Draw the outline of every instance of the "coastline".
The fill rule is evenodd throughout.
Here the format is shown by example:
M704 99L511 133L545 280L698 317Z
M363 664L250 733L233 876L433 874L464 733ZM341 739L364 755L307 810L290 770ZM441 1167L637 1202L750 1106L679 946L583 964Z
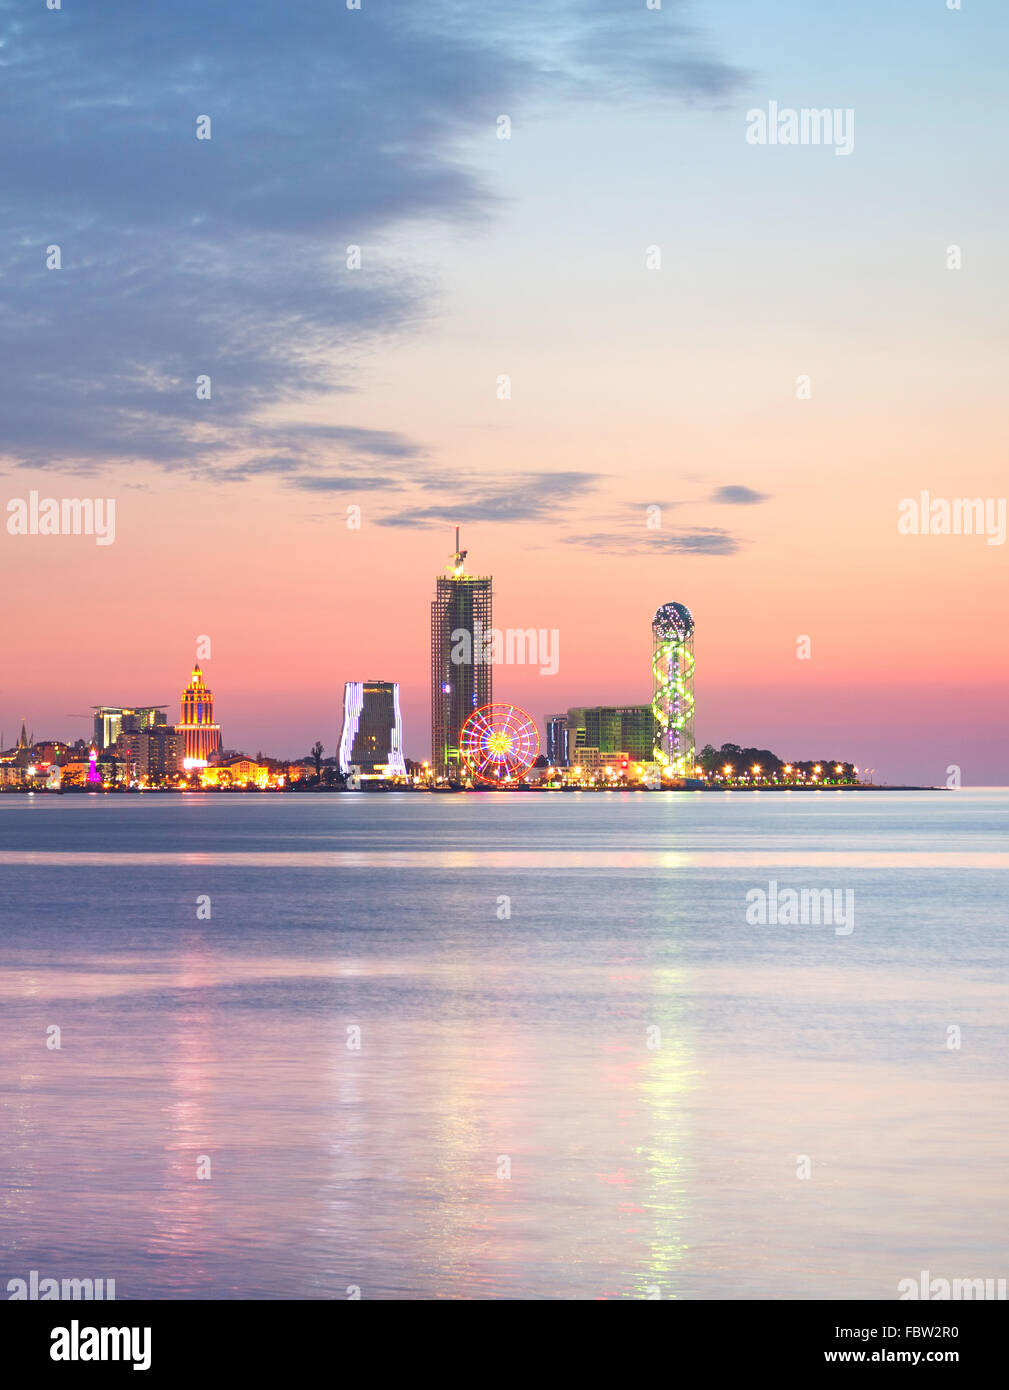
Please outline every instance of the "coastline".
M9 787L0 789L0 796L195 796L287 796L338 795L367 796L391 794L430 795L562 795L681 792L727 794L858 792L945 792L951 788L940 786L872 784L804 785L786 786L772 785L744 787L700 786L651 788L637 785L629 786L494 787L490 786L460 787L413 787L407 786L369 787L367 791L325 786L308 788L203 787L185 790L171 787L90 789L86 788L68 788L64 789Z

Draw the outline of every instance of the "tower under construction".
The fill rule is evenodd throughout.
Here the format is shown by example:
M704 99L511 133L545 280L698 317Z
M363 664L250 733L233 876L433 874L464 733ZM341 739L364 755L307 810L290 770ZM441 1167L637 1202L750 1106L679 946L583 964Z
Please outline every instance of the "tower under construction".
M456 528L456 548L443 576L438 578L431 613L432 766L435 776L457 781L466 770L461 764L460 731L473 711L493 701L491 650L492 614L492 578L464 573L467 552L460 549L459 528Z

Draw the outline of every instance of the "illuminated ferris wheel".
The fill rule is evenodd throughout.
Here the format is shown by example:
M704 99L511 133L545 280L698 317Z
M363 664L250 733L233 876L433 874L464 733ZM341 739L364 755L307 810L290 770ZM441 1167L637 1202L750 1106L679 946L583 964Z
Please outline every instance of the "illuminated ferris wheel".
M526 712L515 705L496 703L477 708L467 719L460 733L460 750L462 758L474 778L484 783L495 784L520 781L539 754L540 742L536 724Z

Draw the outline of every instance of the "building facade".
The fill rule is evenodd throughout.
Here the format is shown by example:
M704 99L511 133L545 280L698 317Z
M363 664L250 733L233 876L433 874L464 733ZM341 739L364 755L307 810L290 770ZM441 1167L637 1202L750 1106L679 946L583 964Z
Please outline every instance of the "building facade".
M181 769L185 746L184 739L173 726L159 725L150 729L122 731L114 744L115 755L124 761L129 769L130 782L142 782L153 785L172 780Z
M472 576L463 572L467 552L460 549L458 528L456 530L456 550L443 577L438 577L431 612L432 767L435 777L462 780L466 772L460 752L460 731L474 710L493 702L493 666L486 649L487 636L492 632L492 579L488 576Z
M585 747L574 755L575 760L572 764L573 768L592 773L608 770L625 774L634 763L625 750L603 751L595 747Z
M218 766L203 769L200 773L200 783L203 787L226 788L243 788L250 785L259 788L269 787L271 774L268 766L246 757L238 757L227 761Z
M214 723L213 692L206 686L199 664L193 670L190 682L181 695L181 720L174 728L181 742L180 755L183 763L195 764L208 762L222 747L221 730L219 725Z
M144 731L167 725L166 706L133 707L135 708L102 706L94 707L94 745L100 750L112 748L121 733Z
M577 760L576 755L582 748L597 749L604 753L624 753L636 761L648 761L652 759L654 742L654 718L651 704L613 707L575 707L568 710L566 721L567 727L569 764L574 765Z
M403 735L398 683L378 680L346 682L344 693L343 723L339 751L339 770L346 776L354 765L364 773L373 775L380 771L389 776L406 776L406 769L403 751Z

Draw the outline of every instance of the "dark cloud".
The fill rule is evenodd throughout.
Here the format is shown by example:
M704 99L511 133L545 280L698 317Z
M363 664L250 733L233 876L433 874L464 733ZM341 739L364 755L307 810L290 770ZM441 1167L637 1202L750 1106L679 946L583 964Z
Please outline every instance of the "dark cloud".
M340 476L312 475L302 475L288 480L290 485L298 489L313 492L340 492L385 491L395 490L403 486L402 482L394 478L378 476L366 477L349 474Z
M594 0L518 1L501 8L444 0L367 0L359 12L333 0L216 0L147 4L118 0L54 10L0 0L4 140L0 203L6 233L0 255L3 452L16 466L84 470L145 463L233 481L274 473L310 490L338 490L345 475L375 459L409 462L422 454L412 442L377 429L259 426L265 412L339 393L350 403L359 353L387 337L424 324L431 288L386 262L382 247L417 218L473 225L495 213L495 197L463 159L461 149L483 130L492 141L496 115L564 97L712 100L732 87L738 75L708 55L678 20L675 0L656 12ZM528 516L537 499L487 491L475 503L490 520ZM45 269L46 247L61 247L62 269ZM362 247L362 269L347 269L346 247ZM196 377L211 376L211 400L197 400ZM196 140L196 119L211 118L212 140ZM252 463L234 466L242 450L254 453Z
M715 503L737 505L752 505L768 500L768 495L759 492L742 485L725 485L716 489L711 496L710 500Z
M718 527L679 532L653 531L638 535L616 532L583 534L564 538L566 543L598 552L631 556L648 555L656 553L687 553L723 556L735 554L740 548L739 540Z

